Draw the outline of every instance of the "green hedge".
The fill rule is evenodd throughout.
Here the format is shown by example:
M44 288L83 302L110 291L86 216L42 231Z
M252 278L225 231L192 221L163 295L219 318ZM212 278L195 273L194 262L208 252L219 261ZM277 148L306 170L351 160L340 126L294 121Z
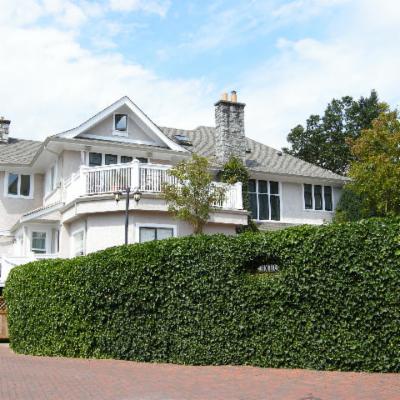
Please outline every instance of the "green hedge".
M400 223L395 220L368 220L355 223L293 228L264 234L245 234L234 237L220 235L188 237L113 248L70 260L49 260L32 263L13 269L6 284L5 294L8 305L11 347L16 351L27 354L82 357L98 357L189 364L248 364L260 366L330 370L400 371ZM266 262L279 263L280 273L254 274L255 267Z

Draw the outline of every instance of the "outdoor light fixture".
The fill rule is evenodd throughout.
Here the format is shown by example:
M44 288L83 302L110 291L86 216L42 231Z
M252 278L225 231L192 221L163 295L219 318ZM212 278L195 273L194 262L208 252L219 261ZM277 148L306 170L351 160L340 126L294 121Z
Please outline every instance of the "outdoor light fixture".
M127 187L123 190L121 190L114 192L114 197L117 204L119 203L123 194L126 194L125 201L126 199L125 216L125 244L128 244L128 240L129 218L129 208L131 189L130 187ZM135 188L133 192L133 197L137 205L141 198L141 193L138 188Z
M138 188L137 187L133 193L133 197L136 203L138 203L140 201L142 193L140 192Z
M122 193L121 191L116 191L118 192L114 192L115 200L117 204L119 201L120 201Z

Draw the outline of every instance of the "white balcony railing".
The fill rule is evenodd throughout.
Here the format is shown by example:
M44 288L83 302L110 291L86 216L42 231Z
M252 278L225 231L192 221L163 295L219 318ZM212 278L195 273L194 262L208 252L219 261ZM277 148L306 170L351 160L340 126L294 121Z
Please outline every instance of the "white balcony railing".
M176 178L172 177L168 172L171 166L167 165L151 164L140 164L137 160L131 163L94 167L82 166L79 172L71 176L68 180L64 181L64 198L67 203L79 197L112 193L116 191L124 189L129 186L134 189L137 188L143 193L162 193L163 183L177 184ZM224 201L214 206L229 209L242 209L242 191L241 182L234 185L223 184L215 182L215 186L224 186L226 191Z

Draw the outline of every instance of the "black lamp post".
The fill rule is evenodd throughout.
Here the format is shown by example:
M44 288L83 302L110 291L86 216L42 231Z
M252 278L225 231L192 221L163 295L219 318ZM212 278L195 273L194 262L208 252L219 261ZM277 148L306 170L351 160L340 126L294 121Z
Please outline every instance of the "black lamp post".
M121 190L114 192L115 200L118 204L123 194L126 194L126 198L125 217L125 245L129 244L128 243L129 218L129 208L131 188L127 187L123 190ZM133 192L133 197L136 203L140 202L141 197L141 193L137 187Z

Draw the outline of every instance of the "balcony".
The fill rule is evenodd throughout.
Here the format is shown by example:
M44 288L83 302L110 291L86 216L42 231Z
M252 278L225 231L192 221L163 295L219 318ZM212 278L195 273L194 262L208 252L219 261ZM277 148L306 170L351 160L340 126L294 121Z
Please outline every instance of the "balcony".
M161 194L164 183L177 184L176 178L169 174L170 165L150 164L140 164L137 160L131 163L121 164L107 166L93 167L82 166L79 172L73 175L64 182L64 201L68 203L80 197L94 196L114 193L116 191L121 190L129 186L134 189L138 188L143 194ZM225 187L225 197L223 202L213 205L217 208L232 210L240 210L243 208L242 201L242 184L238 183L231 185L218 182L213 182L216 187Z

